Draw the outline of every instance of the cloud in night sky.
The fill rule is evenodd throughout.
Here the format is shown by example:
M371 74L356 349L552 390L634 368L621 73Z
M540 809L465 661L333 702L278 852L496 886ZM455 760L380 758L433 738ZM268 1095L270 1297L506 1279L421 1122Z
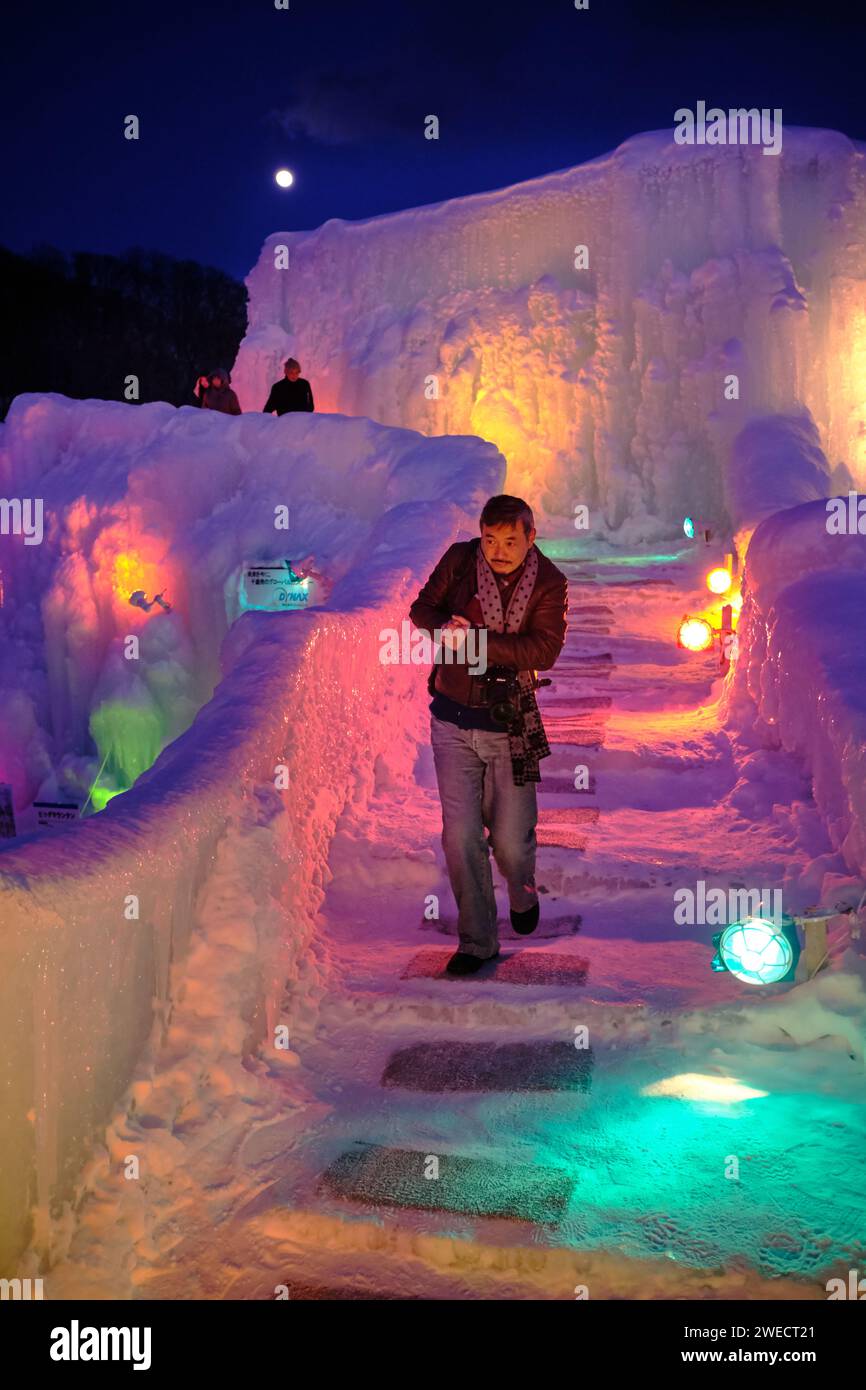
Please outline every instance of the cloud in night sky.
M413 94L411 76L397 70L350 72L331 69L307 74L296 82L293 98L287 106L273 113L273 117L287 135L293 138L305 138L324 145L351 145L406 130L412 121L417 122L417 94Z

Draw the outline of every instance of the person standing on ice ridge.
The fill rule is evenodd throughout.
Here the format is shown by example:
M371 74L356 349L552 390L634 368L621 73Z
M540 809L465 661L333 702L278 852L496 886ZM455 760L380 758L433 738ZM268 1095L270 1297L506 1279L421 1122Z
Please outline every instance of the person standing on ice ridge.
M241 415L241 408L236 394L230 386L230 374L225 368L217 368L207 376L203 376L199 378L195 395L196 403L201 407L233 415Z
M270 414L275 411L278 416L293 412L311 412L315 409L310 382L300 376L300 365L296 359L290 357L284 364L284 378L273 385L263 411Z
M453 975L474 974L486 960L498 955L497 912L489 857L490 849L507 884L512 925L520 935L534 932L539 920L539 903L535 880L538 762L550 752L534 693L536 671L552 668L564 645L567 627L567 577L536 548L533 512L522 499L504 495L489 499L480 515L480 539L453 544L440 560L409 610L413 625L452 650L487 652L475 675L468 659L447 661L441 650L429 678L432 744L443 817L442 842L451 885L458 907L459 948L445 967Z

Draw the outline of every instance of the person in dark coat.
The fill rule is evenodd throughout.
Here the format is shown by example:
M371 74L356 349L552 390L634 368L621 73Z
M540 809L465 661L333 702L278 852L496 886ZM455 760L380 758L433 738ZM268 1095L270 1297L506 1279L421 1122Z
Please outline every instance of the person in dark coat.
M412 624L441 647L452 650L452 661L440 649L429 676L432 748L442 807L445 860L458 909L459 948L446 965L447 974L469 975L499 953L496 904L489 857L491 850L508 888L512 929L521 936L535 931L540 915L535 875L538 763L551 752L534 695L537 671L552 669L562 649L567 631L568 579L536 546L533 512L523 499L502 494L487 501L480 518L480 538L454 544L445 552L409 610Z
M232 415L240 415L242 411L236 394L230 386L230 374L225 368L217 368L207 376L200 377L196 387L195 399L198 406Z
M270 414L274 412L279 416L292 412L311 412L315 409L310 382L300 376L300 365L295 358L288 358L284 364L284 378L273 385L263 411Z

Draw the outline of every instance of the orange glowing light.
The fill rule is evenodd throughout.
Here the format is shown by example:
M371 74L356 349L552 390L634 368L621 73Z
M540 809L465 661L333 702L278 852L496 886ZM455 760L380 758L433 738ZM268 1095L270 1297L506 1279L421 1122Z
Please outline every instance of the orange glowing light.
M134 550L127 550L116 555L114 561L114 586L116 594L123 599L128 601L130 594L141 587L145 572L145 566L140 554Z
M707 574L706 579L707 587L712 593L720 595L725 594L731 588L732 580L732 576L726 568L719 567L712 570Z
M691 651L698 652L706 650L713 644L713 627L704 619L686 617L681 624L678 633L678 644Z
M170 589L174 577L173 568L166 558L167 543L141 529L138 517L134 516L105 528L94 545L92 585L94 593L105 603L110 603L118 621L139 626L148 620L147 613L130 605L130 596L141 589L149 596Z

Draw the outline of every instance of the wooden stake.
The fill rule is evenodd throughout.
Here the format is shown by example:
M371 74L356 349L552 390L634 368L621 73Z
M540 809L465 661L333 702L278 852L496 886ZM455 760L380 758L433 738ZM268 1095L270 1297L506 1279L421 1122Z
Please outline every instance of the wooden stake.
M805 948L804 953L806 974L809 979L813 978L827 962L828 956L827 931L827 918L812 920L805 920L803 924L805 939Z

